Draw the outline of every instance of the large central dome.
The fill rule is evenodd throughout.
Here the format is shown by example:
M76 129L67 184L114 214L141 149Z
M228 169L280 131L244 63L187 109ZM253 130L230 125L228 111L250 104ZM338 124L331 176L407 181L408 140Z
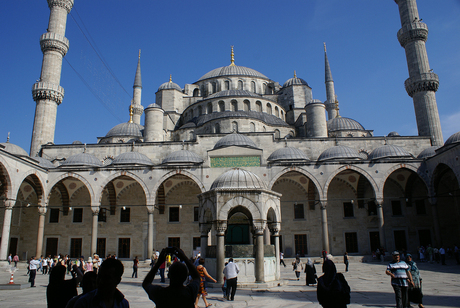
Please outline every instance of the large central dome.
M201 81L206 79L227 76L245 76L263 78L268 80L269 78L257 71L253 69L241 66L238 66L233 64L233 65L226 66L218 68L215 69L207 73L201 77L198 81Z

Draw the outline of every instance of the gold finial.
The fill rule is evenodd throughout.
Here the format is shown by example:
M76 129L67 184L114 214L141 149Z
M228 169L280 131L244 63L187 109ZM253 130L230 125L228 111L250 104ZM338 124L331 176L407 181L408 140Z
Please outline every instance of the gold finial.
M231 49L231 62L230 66L235 66L234 61L234 47L232 44Z
M133 102L131 99L131 104L129 108L130 114L130 118L129 123L133 123Z
M10 136L10 132L8 132L7 138L7 142L9 142Z
M169 84L170 83L172 83L172 74L170 74Z
M298 78L296 76L296 70L294 70L294 78Z
M326 52L326 44L327 43L323 42L324 48L324 52Z
M141 54L141 49L139 49L139 53L138 57L140 60Z

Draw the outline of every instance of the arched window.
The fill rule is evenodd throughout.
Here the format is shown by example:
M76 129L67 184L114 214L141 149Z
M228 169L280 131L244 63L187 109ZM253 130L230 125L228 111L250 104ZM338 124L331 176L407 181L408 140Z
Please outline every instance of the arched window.
M232 111L238 111L238 104L236 100L233 100L231 101Z
M256 101L256 111L258 112L262 112L262 105L260 101Z
M266 112L271 115L272 113L272 109L271 104L267 103L266 108L267 106L267 108Z
M198 106L198 115L196 116L201 116L202 114L202 107L200 106Z
M194 141L196 138L194 131L191 131L189 134L190 141Z
M250 132L255 132L255 124L256 123L252 122L250 124Z
M243 90L243 81L239 80L238 83L238 90Z
M244 107L243 105L244 111L249 111L251 110L250 106L250 102L248 100L244 100Z
M230 90L230 81L226 80L224 83L224 90Z
M225 110L225 105L224 101L219 101L218 106L219 104L219 112L224 112Z
M217 122L217 125L216 123L214 127L214 131L216 134L220 134L220 126Z
M217 91L217 85L214 81L212 84L212 93L216 93Z
M202 96L207 96L206 86L204 85L202 85L201 88L201 92Z
M267 91L267 85L265 82L263 85L263 94L268 94L266 93Z
M251 83L251 91L255 93L256 93L256 84L253 80Z
M274 135L276 139L279 139L280 137L280 132L277 128L275 131L275 135Z
M275 116L279 117L279 109L276 105L275 108Z
M213 110L212 105L212 103L208 103L207 106L207 114L211 114L212 112L212 108Z
M200 90L197 88L196 87L193 91L193 97L198 97L200 94Z
M235 120L233 123L232 121L232 131L234 132L238 132L238 124Z
M285 120L284 119L284 113L282 109L281 111L281 119Z

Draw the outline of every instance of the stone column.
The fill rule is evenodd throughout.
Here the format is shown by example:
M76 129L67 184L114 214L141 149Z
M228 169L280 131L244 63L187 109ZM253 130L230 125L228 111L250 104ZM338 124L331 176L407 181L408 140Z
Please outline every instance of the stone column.
M3 223L2 234L0 248L0 260L6 261L7 259L8 251L8 247L10 236L11 223L12 215L12 211L14 204L13 200L8 200L4 202L5 208Z
M270 245L270 231L268 227L268 224L264 230L264 244L266 245Z
M279 239L280 223L273 223L269 226L271 231L274 238L275 251L276 263L275 279L278 280L280 279L280 250Z
M320 201L321 213L322 234L322 241L323 249L330 253L329 245L328 230L327 212L326 208L327 204L327 201Z
M43 206L38 207L39 217L39 222L37 236L36 254L37 258L43 254L42 252L43 246L44 234L45 218L47 210L47 207Z
M437 203L437 199L433 197L428 199L430 204L431 204L431 208L432 212L433 222L435 237L436 242L434 243L435 247L440 247L442 243L442 239L441 238L439 220L438 216Z
M261 283L265 281L264 276L264 233L266 221L259 221L254 223L254 232L256 240L255 264L255 275L256 283Z
M147 258L151 258L151 257L153 253L154 245L154 206L147 206L148 216L148 239L147 250L148 250L147 254Z
M378 221L379 233L379 237L380 245L386 249L387 249L385 238L384 222L383 205L384 201L383 198L378 198L377 200L376 198L377 208Z
M202 223L204 224L200 224L200 233L201 233L200 237L201 255L202 258L206 258L206 252L208 244L208 236L210 229L210 225L208 224Z
M223 272L225 261L225 232L227 228L227 221L217 221L216 224L216 235L217 239L216 252L216 277L217 283L223 283Z
M96 253L97 249L97 245L98 227L98 220L99 210L100 210L99 206L91 206L92 214L92 224L91 243L91 256L92 256Z

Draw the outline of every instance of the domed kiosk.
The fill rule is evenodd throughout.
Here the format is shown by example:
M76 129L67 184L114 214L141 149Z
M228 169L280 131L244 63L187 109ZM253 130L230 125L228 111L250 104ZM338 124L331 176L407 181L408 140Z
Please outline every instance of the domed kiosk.
M236 168L228 171L216 178L208 191L199 195L200 211L201 251L205 253L207 268L210 274L216 277L218 282L223 282L223 270L226 259L232 257L239 266L240 270L238 277L238 284L250 285L263 283L272 284L279 279L279 236L281 216L280 203L281 194L268 190L265 184L258 175L246 170ZM209 230L215 228L217 240L215 246L207 246ZM274 237L275 245L270 245L269 233Z

